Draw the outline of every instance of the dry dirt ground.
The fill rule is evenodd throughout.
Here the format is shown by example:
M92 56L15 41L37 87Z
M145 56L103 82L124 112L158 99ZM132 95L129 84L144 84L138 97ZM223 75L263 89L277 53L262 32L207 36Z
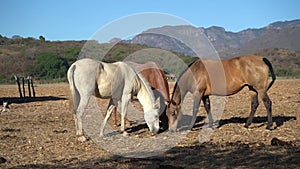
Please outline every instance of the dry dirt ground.
M266 110L261 103L249 130L243 127L249 114L250 102L250 95L247 88L235 95L226 97L226 105L219 124L220 125L204 143L199 143L199 138L206 116L203 106L200 108L197 123L191 132L180 142L174 147L166 152L156 156L145 158L127 158L109 153L91 140L81 143L76 140L73 114L69 111L68 84L36 85L36 99L18 100L18 93L16 85L0 85L0 101L10 98L10 111L0 113L0 168L156 168L279 168L299 168L300 164L300 80L278 80L268 93L273 102L273 130L269 131L265 129L266 125ZM131 132L129 137L149 132L147 127ZM108 101L101 101L100 107L105 109ZM280 140L271 145L271 140L276 137Z

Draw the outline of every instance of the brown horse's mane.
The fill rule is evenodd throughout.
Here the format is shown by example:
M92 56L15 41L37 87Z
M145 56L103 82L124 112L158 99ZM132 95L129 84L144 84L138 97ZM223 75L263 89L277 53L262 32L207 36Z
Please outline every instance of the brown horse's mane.
M175 92L178 87L179 89L179 93L180 91L180 89L178 85L178 83L181 79L182 77L187 71L191 66L192 65L197 61L200 59L197 59L195 60L186 67L184 71L182 71L182 72L178 78L178 79L175 84L173 90L172 94L171 103L175 105L178 103L174 102L174 100L173 100Z

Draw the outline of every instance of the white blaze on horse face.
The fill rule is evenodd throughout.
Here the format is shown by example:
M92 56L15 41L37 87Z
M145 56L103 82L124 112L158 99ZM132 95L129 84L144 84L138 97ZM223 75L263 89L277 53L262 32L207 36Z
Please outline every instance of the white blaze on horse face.
M180 119L182 114L181 110L181 106L179 104L178 106L176 105L170 104L167 110L167 113L166 111L169 121L169 131L174 132L176 132L178 124L178 122Z
M151 133L153 134L157 134L159 130L159 109L153 109L150 111L148 111L144 113L144 118Z

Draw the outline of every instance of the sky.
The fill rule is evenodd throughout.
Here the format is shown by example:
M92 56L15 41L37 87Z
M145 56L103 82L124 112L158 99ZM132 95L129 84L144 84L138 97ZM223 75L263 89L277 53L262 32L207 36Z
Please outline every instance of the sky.
M246 1L238 0L180 0L177 1L171 0L110 0L106 1L96 0L2 0L0 2L0 35L10 38L14 35L37 38L42 35L48 40L56 41L57 40L85 40L90 39L93 34L115 22L119 21L129 16L147 13L152 13L165 14L179 18L196 27L202 27L219 26L223 27L228 31L237 32L249 28L260 28L266 26L272 22L289 20L300 19L300 10L299 12L300 1L296 0L251 0ZM157 19L150 18L148 19L142 19L141 23L147 23ZM119 29L122 30L123 25L119 25Z

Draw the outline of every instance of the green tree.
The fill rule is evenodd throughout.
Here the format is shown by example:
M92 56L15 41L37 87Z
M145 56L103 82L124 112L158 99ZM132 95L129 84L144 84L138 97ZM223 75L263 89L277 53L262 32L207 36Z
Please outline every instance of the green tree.
M65 48L64 51L64 57L66 60L68 64L69 65L70 65L77 60L79 54L81 49L80 48L72 47L68 47L70 48Z
M67 62L57 54L56 53L46 52L42 52L44 53L40 53L37 55L36 62L34 72L34 76L45 79L55 79L62 78L66 77L66 74L68 66Z
M44 42L45 40L45 36L44 38L41 34L39 37L39 40Z

